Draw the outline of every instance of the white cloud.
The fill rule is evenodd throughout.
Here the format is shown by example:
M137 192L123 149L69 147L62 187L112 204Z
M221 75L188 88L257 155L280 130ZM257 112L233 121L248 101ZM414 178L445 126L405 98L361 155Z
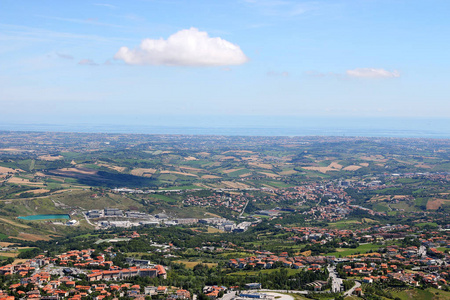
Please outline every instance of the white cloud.
M145 39L141 42L140 46L134 49L130 49L127 47L121 47L114 57L115 59L124 60L127 64L138 65L159 65L182 66L212 66L239 65L248 61L247 57L242 51L239 46L218 37L209 37L208 33L200 31L196 28L192 28L179 31L165 39Z
M90 59L83 59L78 62L79 65L87 65L94 66L99 65L92 60Z
M358 68L353 70L348 70L347 69L346 74L351 77L372 78L395 78L400 77L400 73L396 70L392 71L388 71L384 69L366 68Z

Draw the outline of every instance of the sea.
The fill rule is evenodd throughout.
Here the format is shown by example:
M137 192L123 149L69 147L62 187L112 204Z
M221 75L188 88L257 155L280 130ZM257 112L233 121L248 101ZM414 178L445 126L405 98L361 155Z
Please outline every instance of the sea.
M106 118L85 118L78 120L68 120L21 122L10 122L0 121L0 131L68 132L93 133L148 134L204 135L249 136L344 136L377 137L422 138L450 139L450 118L419 118L405 117L401 118L387 117L382 118L368 117L311 117L279 116L159 116L124 117L118 116Z

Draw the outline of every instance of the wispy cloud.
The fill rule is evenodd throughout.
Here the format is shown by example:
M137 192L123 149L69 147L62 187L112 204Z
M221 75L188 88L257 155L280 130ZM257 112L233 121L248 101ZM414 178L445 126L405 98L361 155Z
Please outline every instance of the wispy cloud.
M95 3L92 5L104 7L111 9L117 9L117 6L105 3Z
M303 2L283 0L243 0L248 5L257 9L262 13L267 15L288 17L292 17L304 14L305 13L317 9L317 2Z
M276 77L289 77L290 75L290 73L286 71L279 72L275 71L270 71L266 73L267 76Z
M314 77L326 77L347 78L369 78L367 79L376 78L397 78L401 76L399 71L395 70L394 71L390 71L380 68L357 68L352 70L348 70L344 73L327 72L309 71L306 72L306 75Z
M358 69L348 70L347 69L346 74L351 77L373 78L395 78L400 77L400 72L396 70L392 71L389 71L384 69L366 68L356 68Z
M81 40L102 42L121 41L131 41L131 39L124 38L110 37L104 37L96 35L90 35L56 31L39 28L18 25L8 24L0 24L0 32L3 32L0 35L0 39L7 40L14 40L18 41L22 40L27 41L46 41L66 39L69 40Z
M78 64L79 65L97 66L98 64L93 61L94 60L88 59L83 59L79 61Z
M125 47L121 47L114 57L116 59L122 60L128 64L137 65L158 65L181 66L215 66L238 65L242 64L248 61L247 57L238 46L219 37L209 37L208 33L200 31L196 28L181 30L170 36L167 40L161 39L144 39L138 48L132 49Z
M57 52L56 55L60 58L71 60L74 58L73 56L68 54L60 53Z
M36 17L38 17L46 19L59 21L66 22L81 24L90 25L101 26L119 28L124 28L124 26L114 24L99 22L97 18L80 19L74 18L67 18L51 16L40 15L36 15Z
M332 72L328 72L310 71L306 71L305 74L312 77L342 77L345 75L341 74Z

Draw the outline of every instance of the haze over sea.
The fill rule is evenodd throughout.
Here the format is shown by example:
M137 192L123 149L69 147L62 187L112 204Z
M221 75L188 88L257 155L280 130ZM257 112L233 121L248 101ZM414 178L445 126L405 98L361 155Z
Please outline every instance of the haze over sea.
M409 118L387 117L381 118L367 117L363 118L325 117L264 116L159 116L144 117L140 116L134 117L117 116L104 118L96 116L85 117L77 120L54 120L47 122L31 121L27 122L0 121L0 130L7 131L37 131L101 133L169 134L200 135L283 136L349 136L382 137L427 138L450 138L450 119L444 118Z

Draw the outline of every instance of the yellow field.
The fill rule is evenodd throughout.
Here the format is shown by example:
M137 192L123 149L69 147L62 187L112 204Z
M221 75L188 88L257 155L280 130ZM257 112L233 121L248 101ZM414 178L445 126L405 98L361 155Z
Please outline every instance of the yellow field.
M4 218L0 218L0 221L6 223L7 223L14 226L22 228L30 228L29 226L15 222L11 220Z
M332 162L328 167L330 168L337 169L339 170L343 168L344 167L340 164L336 162Z
M43 186L43 183L41 182L31 182L27 179L24 179L16 177L11 177L8 181L9 183L25 185L32 186Z
M279 172L280 175L291 175L297 173L297 171L293 170L289 170L285 171Z
M181 172L175 171L164 170L159 173L164 174L172 174L188 176L197 177L199 176L195 174Z
M7 247L14 244L15 243L4 242L0 242L0 247Z
M18 170L13 170L15 169L0 166L0 173L16 173L17 171Z
M151 177L156 171L156 169L147 168L149 169L141 168L135 168L137 169L133 169L131 172L132 175L146 177Z
M239 175L240 179L241 178L247 177L252 175L252 173L247 173Z
M186 159L184 160L190 161L197 160L197 158L190 156L183 159Z
M447 202L450 202L450 200L446 199L430 199L427 203L426 207L428 211L429 210L436 210L441 207L441 205Z
M39 156L38 159L48 161L54 161L63 159L63 156L59 155L57 156L45 155L41 155L43 156Z
M232 153L244 153L249 154L254 153L253 151L245 150L230 150L225 152L224 152L221 154Z
M196 168L183 166L178 166L180 169L193 171L198 172L204 172L204 170Z
M237 169L232 169L224 170L223 173L228 174L233 172L242 170L244 168L235 168Z
M245 184L239 182L223 181L221 183L230 188L235 189L245 189L249 188L249 186Z
M221 178L221 177L213 175L204 175L200 177L203 179L217 179Z
M113 165L106 164L100 163L96 165L106 167L108 168L119 172L123 172L128 168L124 167L121 167Z
M271 173L263 172L257 172L268 177L272 178L276 178L280 177L280 175Z
M34 241L43 240L47 241L52 239L51 238L47 236L33 234L23 233L24 232L20 233L18 237L14 237L14 238L27 241Z
M369 155L367 156L361 156L360 159L365 160L372 161L385 162L388 160L381 155Z
M338 170L333 168L327 167L301 167L304 169L311 171L317 171L323 173L325 173L329 171L336 171Z
M186 267L187 268L193 269L196 265L201 264L203 263L201 261L189 262L191 261L178 260L180 261L174 261L175 263L184 264ZM207 265L210 269L211 267L215 267L219 264L215 263L204 263L202 264Z
M361 166L355 165L351 165L349 166L348 166L344 168L343 169L343 170L350 171L355 171L363 167Z
M255 167L267 169L272 169L273 167L272 165L268 164L253 162L249 162L248 164Z

